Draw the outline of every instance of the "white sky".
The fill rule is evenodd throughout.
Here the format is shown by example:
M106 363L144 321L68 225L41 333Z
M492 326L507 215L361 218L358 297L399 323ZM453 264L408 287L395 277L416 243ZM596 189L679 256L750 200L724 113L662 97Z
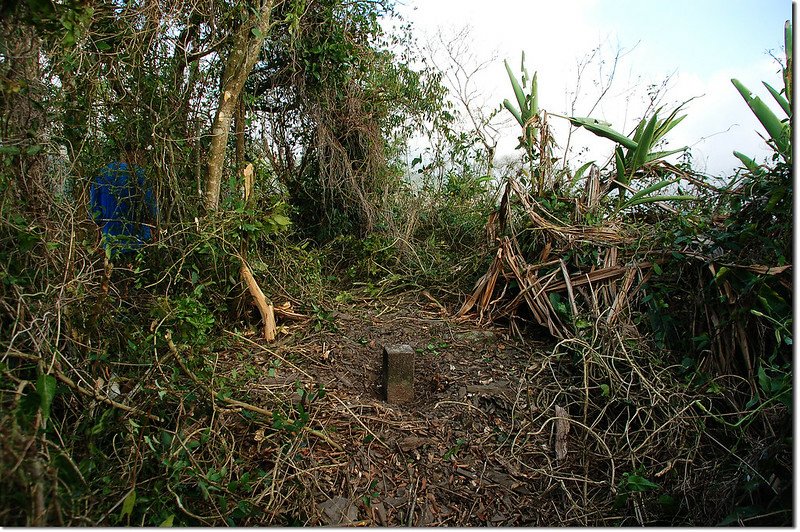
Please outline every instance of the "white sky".
M414 26L414 35L422 43L440 33L451 34L467 25L471 27L472 53L479 59L497 58L482 74L478 87L489 107L498 107L505 98L515 101L502 60L507 59L518 76L521 52L525 51L528 72L538 71L539 106L552 113L569 114L570 93L575 91L577 63L601 44L607 69L618 46L630 52L621 60L611 92L592 116L610 122L615 130L629 132L641 116L647 84L658 84L671 75L665 104L675 104L697 96L685 109L687 118L667 136L670 149L690 145L695 169L713 175L731 175L740 164L731 151L738 150L762 161L771 153L757 133L763 130L729 79L737 78L769 104L775 103L760 81L766 81L779 90L783 87L778 64L767 52L783 58L783 23L792 17L792 3L787 0L672 0L668 2L637 0L402 0L397 11ZM591 159L603 164L614 148L612 143L581 130L573 135L573 147L588 146L589 154L569 156L574 168ZM575 116L586 116L597 90L592 83L597 77L597 67L586 70ZM505 133L498 150L501 154L513 152L518 131L513 127ZM556 140L563 146L567 129L562 125L556 132ZM551 125L565 121L552 117Z

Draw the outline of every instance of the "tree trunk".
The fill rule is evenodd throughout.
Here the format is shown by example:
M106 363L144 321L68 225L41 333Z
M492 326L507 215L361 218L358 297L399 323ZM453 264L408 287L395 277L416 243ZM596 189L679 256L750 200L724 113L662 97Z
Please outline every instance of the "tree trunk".
M232 48L223 72L219 105L212 128L212 136L205 187L204 207L208 213L218 210L225 154L230 127L239 98L245 82L255 64L269 27L270 16L274 0L261 0L261 6L257 14L250 17L236 32Z
M241 93L239 96L239 102L236 108L235 117L235 143L236 147L235 154L235 167L237 172L242 171L244 167L245 151L245 116L244 101Z
M12 188L23 205L32 210L47 212L52 206L48 188L45 184L49 172L42 152L27 152L38 145L38 150L48 143L46 120L43 104L43 85L41 80L40 57L41 42L34 28L10 15L5 20L0 19L0 57L5 58L0 64L0 77L6 90L0 91L0 138L4 147L17 150L17 155L0 155L0 162L7 165L4 170L14 176Z

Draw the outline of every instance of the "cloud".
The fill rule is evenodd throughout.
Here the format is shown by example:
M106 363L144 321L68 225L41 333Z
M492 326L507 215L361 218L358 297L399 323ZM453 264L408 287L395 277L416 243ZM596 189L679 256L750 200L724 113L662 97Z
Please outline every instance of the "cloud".
M525 50L528 72L538 71L540 106L550 112L570 113L570 104L577 87L577 64L600 46L599 61L587 68L582 77L575 114L586 115L603 86L597 84L608 76L617 47L623 47L624 53L616 71L614 85L591 115L612 123L615 129L628 132L634 127L648 103L648 87L660 85L669 75L664 104L676 104L697 96L686 108L687 118L668 135L670 148L691 146L695 169L714 175L729 175L740 165L731 152L736 149L762 160L771 153L758 134L762 129L730 81L732 77L738 78L755 93L771 103L772 99L760 83L763 79L778 87L782 86L777 63L765 54L756 63L692 70L699 63L686 60L686 66L658 63L664 55L655 43L656 39L625 43L624 28L599 27L588 17L603 5L596 1L524 2L472 0L414 0L399 9L417 30L432 35L471 26L472 50L479 58L488 58L496 51L497 59L476 79L489 107L497 107L506 98L514 98L503 63L507 58L515 73L519 72L520 53ZM571 153L568 158L574 167L593 159L602 164L612 154L613 143L578 129L570 140ZM498 154L513 152L519 132L512 127L498 146ZM551 121L558 143L565 148L568 126L565 121L553 117ZM655 24L652 32L660 31Z
M762 79L775 87L782 86L777 63L771 58L765 57L760 61L742 69L721 69L702 78L693 74L679 74L675 89L679 98L704 95L690 103L687 109L687 118L674 132L674 142L691 146L697 169L713 175L727 174L741 163L732 154L733 150L740 151L761 162L773 153L758 134L764 134L764 130L730 80L737 78L781 116L781 112L762 84Z

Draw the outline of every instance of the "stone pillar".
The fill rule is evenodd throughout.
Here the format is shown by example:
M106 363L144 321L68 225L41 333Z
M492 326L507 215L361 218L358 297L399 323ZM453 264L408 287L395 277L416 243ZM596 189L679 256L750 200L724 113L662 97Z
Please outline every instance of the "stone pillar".
M383 357L384 380L386 393L386 401L392 403L411 403L414 399L414 391L413 387L414 377L414 362L415 352L408 344L384 346Z

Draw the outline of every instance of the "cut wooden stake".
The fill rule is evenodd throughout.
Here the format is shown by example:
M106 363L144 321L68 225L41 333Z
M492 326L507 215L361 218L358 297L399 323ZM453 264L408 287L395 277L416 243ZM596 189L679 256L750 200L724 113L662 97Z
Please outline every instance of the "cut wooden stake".
M244 202L248 203L251 196L254 183L254 167L252 163L248 163L243 170L243 177L244 189L243 193L244 197Z
M248 266L243 261L241 269L241 274L248 287L250 293L253 297L256 305L262 318L264 325L264 338L268 341L274 341L276 334L276 326L274 314L274 308L272 304L268 302L265 296L256 281Z
M556 420L555 424L556 428L556 439L555 444L556 460L561 461L567 457L567 437L570 427L570 418L567 410L558 405L555 406Z

